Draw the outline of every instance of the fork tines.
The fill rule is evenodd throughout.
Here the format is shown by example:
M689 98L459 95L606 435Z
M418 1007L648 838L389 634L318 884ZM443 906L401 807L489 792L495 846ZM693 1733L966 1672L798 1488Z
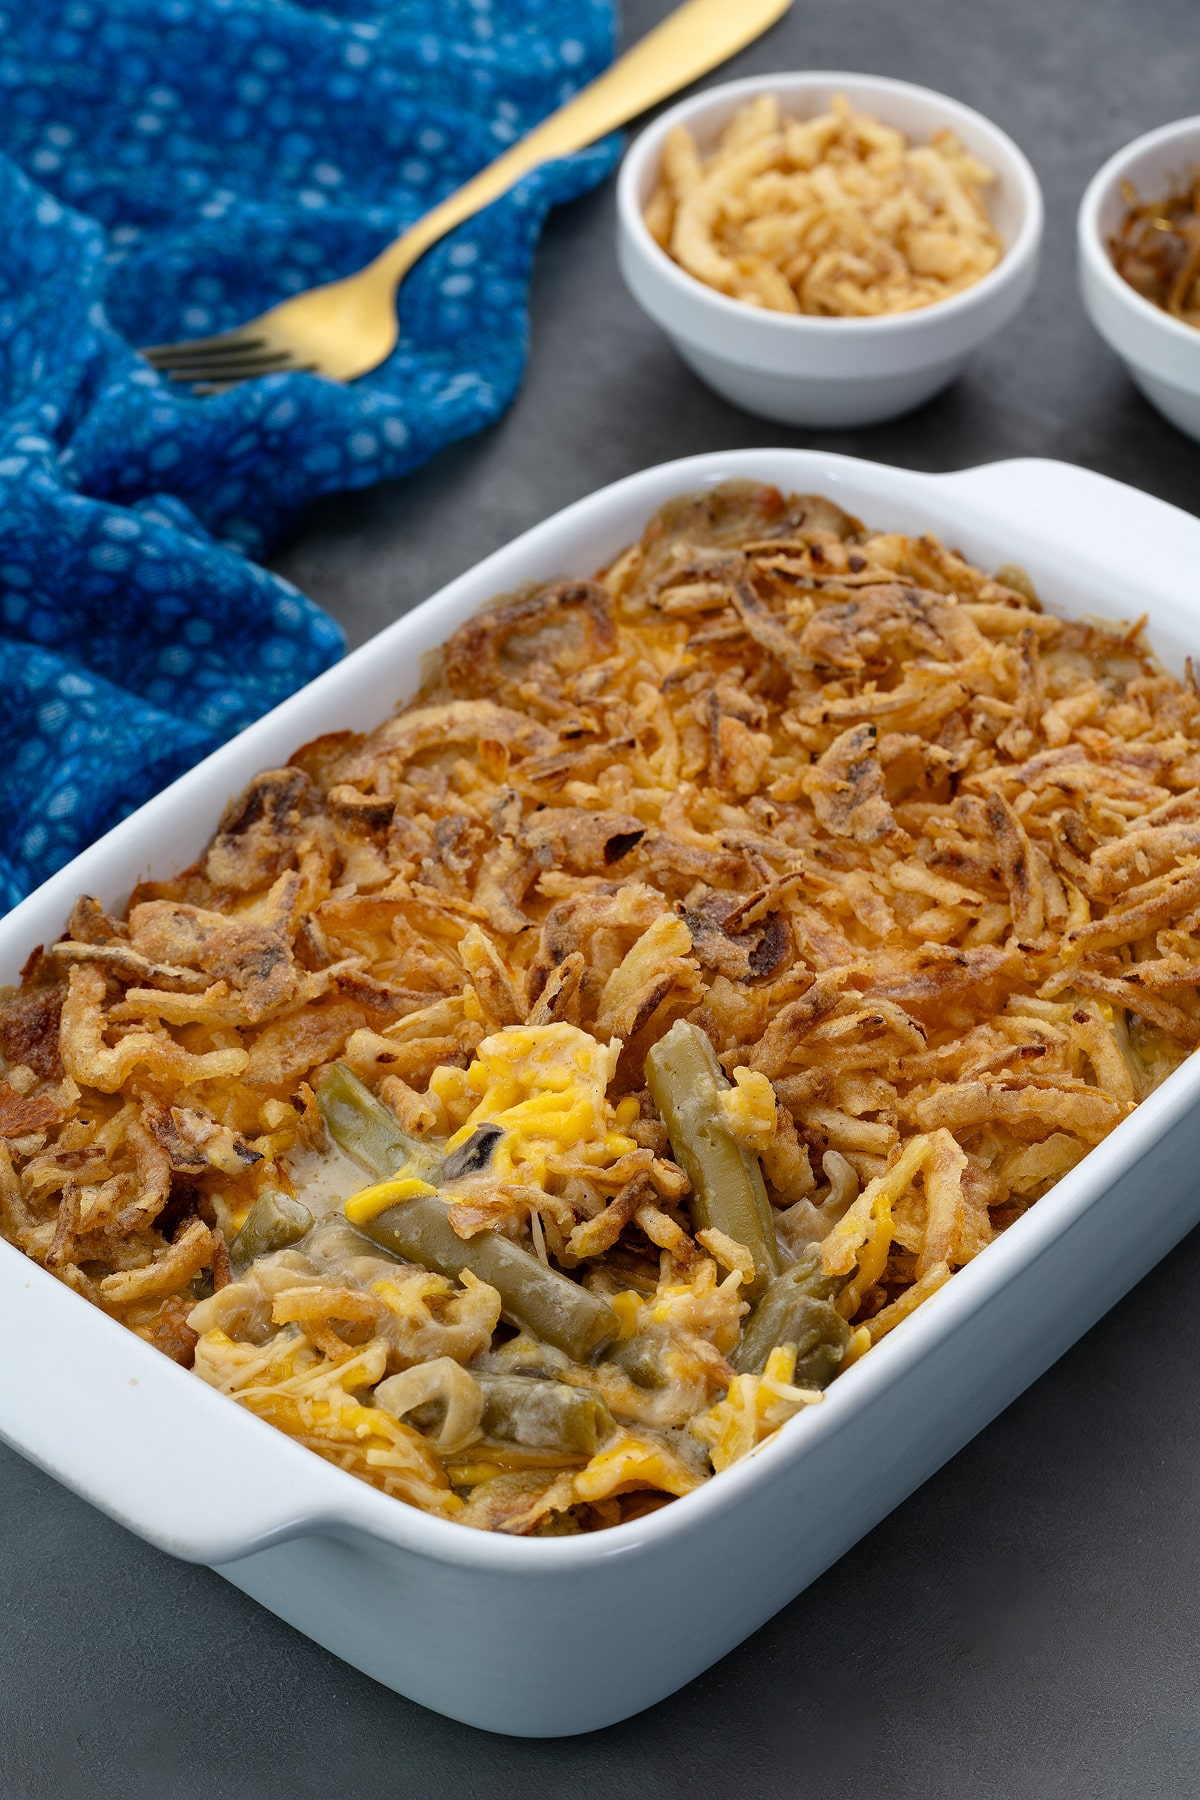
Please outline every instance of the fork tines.
M265 335L236 330L214 336L146 347L140 352L152 366L169 376L170 380L185 384L204 384L204 392L215 392L242 380L269 373L315 368L313 364L297 364L293 350L273 346Z

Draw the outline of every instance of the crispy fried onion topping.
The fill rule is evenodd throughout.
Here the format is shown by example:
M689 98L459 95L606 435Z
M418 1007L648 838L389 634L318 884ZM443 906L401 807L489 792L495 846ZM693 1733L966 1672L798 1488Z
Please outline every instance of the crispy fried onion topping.
M689 1491L813 1406L829 1366L789 1338L745 1367L743 1327L760 1272L751 1247L689 1189L691 1144L673 1143L652 1095L646 1055L680 1020L705 1037L723 1074L711 1120L730 1153L760 1167L783 1268L800 1259L823 1289L799 1315L841 1368L896 1328L1119 1125L1200 1039L1200 696L1158 666L1136 627L1061 619L1043 609L1022 570L981 571L928 536L873 532L821 498L736 483L674 500L604 572L504 598L460 626L414 701L374 730L318 738L231 802L195 867L137 889L122 917L82 897L60 942L30 958L19 989L0 991L0 1232L52 1273L260 1416L390 1495L485 1529L544 1535L617 1524ZM618 1334L588 1363L540 1341L470 1261L491 1233L606 1304ZM379 1168L447 1204L455 1253L436 1269L386 1256L339 1215ZM376 1105L371 1169L330 1143L318 1099L324 1070L336 1061Z

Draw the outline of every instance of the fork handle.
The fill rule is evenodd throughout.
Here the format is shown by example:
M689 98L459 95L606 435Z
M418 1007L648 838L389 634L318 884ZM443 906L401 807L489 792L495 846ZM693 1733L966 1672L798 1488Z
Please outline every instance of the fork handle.
M710 71L760 35L788 10L792 0L689 0L532 131L422 217L371 264L398 282L425 252L450 231L502 196L524 175L545 162L573 153L608 134Z

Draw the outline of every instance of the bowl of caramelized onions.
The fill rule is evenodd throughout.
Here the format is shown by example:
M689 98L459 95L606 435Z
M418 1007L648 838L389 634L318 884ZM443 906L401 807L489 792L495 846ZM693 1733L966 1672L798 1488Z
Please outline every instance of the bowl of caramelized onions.
M1121 359L1145 397L1180 430L1200 440L1200 116L1167 124L1131 142L1107 161L1090 182L1080 206L1077 231L1080 286L1085 307L1095 328Z

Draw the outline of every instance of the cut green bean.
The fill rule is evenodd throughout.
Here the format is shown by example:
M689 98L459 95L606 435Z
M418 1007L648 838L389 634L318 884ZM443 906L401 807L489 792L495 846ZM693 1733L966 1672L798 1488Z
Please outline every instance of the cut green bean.
M635 1385L645 1390L661 1390L670 1384L670 1374L665 1366L664 1355L667 1345L662 1335L648 1336L636 1334L611 1348L605 1359L619 1366Z
M380 1179L390 1177L402 1168L412 1164L414 1173L422 1172L431 1160L425 1147L404 1132L392 1114L343 1063L333 1064L317 1087L317 1103L329 1134L339 1146Z
M268 1189L258 1197L229 1247L230 1260L235 1266L244 1267L260 1257L286 1248L300 1241L313 1227L313 1215L302 1202L278 1190Z
M747 1298L757 1298L780 1268L772 1214L758 1159L739 1144L721 1118L718 1094L728 1086L707 1035L695 1025L680 1019L646 1054L646 1081L666 1127L674 1158L686 1171L692 1190L688 1205L694 1229L718 1229L750 1251L756 1269L754 1281L742 1290Z
M455 1279L466 1269L499 1292L505 1316L514 1324L578 1361L585 1361L618 1336L619 1323L611 1308L587 1289L542 1263L537 1257L495 1231L485 1230L466 1240L460 1238L449 1221L447 1204L433 1194L400 1201L359 1226L366 1236L394 1254Z
M839 1315L833 1302L846 1283L846 1278L825 1276L818 1255L808 1255L773 1281L746 1320L740 1342L728 1359L738 1373L762 1373L772 1349L782 1344L793 1344L798 1354L792 1381L798 1387L825 1388L839 1369L852 1334L850 1326Z
M614 1426L605 1404L593 1394L558 1381L518 1376L478 1374L476 1378L484 1396L481 1428L485 1437L498 1442L513 1442L532 1448L583 1453L591 1457Z

